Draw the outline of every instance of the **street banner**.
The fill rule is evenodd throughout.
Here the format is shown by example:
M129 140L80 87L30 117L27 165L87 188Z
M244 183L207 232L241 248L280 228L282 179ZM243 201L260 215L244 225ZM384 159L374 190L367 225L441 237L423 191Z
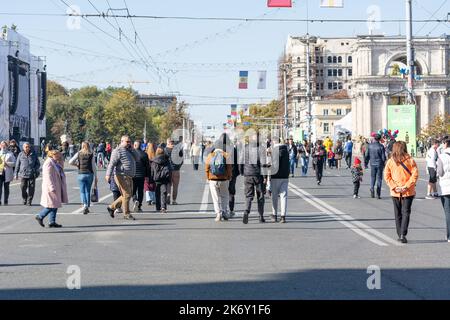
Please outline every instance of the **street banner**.
M397 141L405 141L407 145L408 151L412 156L416 156L416 105L388 105L388 127L391 131L398 130Z
M320 7L329 8L343 8L344 4L343 5L343 0L320 0Z
M258 71L258 84L257 88L260 89L266 89L266 83L267 71Z
M237 106L238 105L235 104L231 105L231 116L234 118L238 117L237 116Z
M239 89L248 89L248 71L240 71L239 74Z
M292 0L268 0L267 5L269 7L292 7Z
M229 125L233 125L232 115L231 117L231 115L227 115L227 122Z

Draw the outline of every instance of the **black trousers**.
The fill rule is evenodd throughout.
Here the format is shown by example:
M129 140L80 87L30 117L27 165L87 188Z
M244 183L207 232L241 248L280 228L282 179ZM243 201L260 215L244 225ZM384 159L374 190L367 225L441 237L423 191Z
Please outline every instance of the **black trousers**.
M168 188L168 184L161 184L157 183L156 186L155 194L156 202L156 210L159 211L162 209L167 209L167 198Z
M0 175L0 204L1 202L1 201L3 190L4 187L4 203L7 204L8 204L9 195L10 191L10 182L5 182L5 175L3 174L4 175Z
M358 196L360 187L360 181L355 181L357 182L353 182L354 188L354 192L353 194L357 196Z
M352 164L352 153L345 153L345 160L348 168L351 168Z
M315 170L316 170L316 177L317 181L321 182L322 181L324 165L325 161L321 160L317 162Z
M394 211L396 224L396 228L398 236L406 236L408 232L408 228L410 219L411 209L414 196L410 197L401 198L393 197Z
M20 185L22 193L22 197L23 201L29 204L31 204L32 201L34 196L35 190L35 178L21 178L21 185Z
M140 178L135 178L137 177L133 178L133 200L135 200L137 199L139 203L139 207L143 206L142 205L144 194L144 187L145 179L144 177Z
M235 177L233 176L229 183L228 192L229 190L229 207L230 211L234 211L235 203L236 185L237 177Z
M264 213L264 203L265 201L264 196L265 186L263 182L263 176L248 176L244 178L244 182L246 199L246 213L251 213L251 206L256 192L258 208L258 212L261 217Z

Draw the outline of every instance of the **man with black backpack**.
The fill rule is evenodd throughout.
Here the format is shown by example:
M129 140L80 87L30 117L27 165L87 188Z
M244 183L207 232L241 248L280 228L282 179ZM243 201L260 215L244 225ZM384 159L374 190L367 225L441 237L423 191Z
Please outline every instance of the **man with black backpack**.
M222 148L222 142L225 138L217 141L215 147L212 152L208 155L205 168L207 179L209 182L210 189L216 215L215 221L218 222L222 219L227 221L229 217L227 212L229 193L228 186L229 188L229 181L232 176L232 169L231 160L228 154Z

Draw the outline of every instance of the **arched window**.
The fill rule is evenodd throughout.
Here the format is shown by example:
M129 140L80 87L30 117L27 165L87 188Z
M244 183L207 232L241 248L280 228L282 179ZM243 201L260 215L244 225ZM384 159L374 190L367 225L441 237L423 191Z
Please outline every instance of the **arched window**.
M335 56L333 56L333 63L337 63L337 57Z
M328 56L327 61L328 63L332 63L332 57L330 56Z
M348 63L352 63L352 56L350 56L352 55L348 56Z
M300 77L301 77L301 69L298 69L297 72L297 76Z
M342 63L342 56L338 56L338 63Z
M300 63L301 62L301 58L299 57L297 57L297 63Z

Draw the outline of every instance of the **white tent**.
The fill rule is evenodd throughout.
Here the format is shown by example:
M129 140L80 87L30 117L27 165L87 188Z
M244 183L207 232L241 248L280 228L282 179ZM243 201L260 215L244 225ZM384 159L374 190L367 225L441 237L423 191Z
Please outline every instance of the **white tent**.
M350 111L346 116L341 119L334 124L334 135L335 139L339 139L339 135L347 135L352 133L352 114Z

